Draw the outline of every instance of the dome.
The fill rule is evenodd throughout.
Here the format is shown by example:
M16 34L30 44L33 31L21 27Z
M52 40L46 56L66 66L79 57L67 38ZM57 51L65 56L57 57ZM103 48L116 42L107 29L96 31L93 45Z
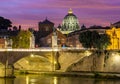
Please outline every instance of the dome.
M62 29L60 30L65 31L70 31L71 32L79 29L79 23L77 18L75 14L74 16L72 9L69 9L68 13L64 18L62 24Z

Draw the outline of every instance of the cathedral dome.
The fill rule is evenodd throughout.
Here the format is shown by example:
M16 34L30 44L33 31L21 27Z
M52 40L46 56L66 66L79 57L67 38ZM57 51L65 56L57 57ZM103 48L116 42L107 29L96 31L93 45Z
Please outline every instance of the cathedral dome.
M64 31L68 31L71 32L79 29L79 23L77 18L75 14L74 16L72 9L69 9L68 13L64 18L62 24L62 29L60 30Z

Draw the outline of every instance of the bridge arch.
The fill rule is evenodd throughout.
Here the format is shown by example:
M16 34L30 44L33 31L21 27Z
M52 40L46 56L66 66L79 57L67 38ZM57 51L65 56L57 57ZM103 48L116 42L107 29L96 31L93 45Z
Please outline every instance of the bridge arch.
M32 70L47 71L51 71L52 69L52 56L51 52L23 52L21 53L20 52L16 53L12 54L14 53L10 53L10 57L11 56L13 57L9 58L9 62L10 60L9 64L14 65L14 68L18 70ZM14 61L13 59L14 57Z
M18 68L18 69L26 69L27 70L27 69L30 69L33 70L34 67L34 70L42 70L43 71L47 70L47 71L52 71L52 67L55 66L52 64L53 63L53 58L55 57L53 56L53 52L50 51L40 51L40 50L34 50L34 51L33 50L25 50L25 51L20 50L18 51L18 50L10 50L10 51L2 50L0 51L0 61L4 66L6 65L10 67L12 67L17 69ZM19 68L18 65L17 65L17 68L16 68L16 64L20 64ZM33 62L32 63L30 58L32 58L32 60ZM21 65L23 68L20 68ZM28 61L25 63L25 61ZM38 63L35 63L35 62L38 62ZM30 65L32 68L30 68ZM28 64L27 62L29 62ZM43 68L42 66L44 66ZM29 65L29 68L28 68ZM32 57L32 56L34 56ZM25 64L27 64L25 65ZM14 65L14 67L13 66ZM37 66L35 67L35 66ZM41 66L41 68L40 67ZM36 61L37 60L37 61ZM36 64L36 65L35 65ZM39 67L38 66L39 66ZM38 69L37 69L38 68Z
M5 68L5 66L1 61L0 64L0 68Z
M49 55L45 53L44 54L36 53L29 53L31 54L27 54L20 57L13 62L14 66L15 69L20 70L32 70L47 71L52 71L52 57L50 53Z

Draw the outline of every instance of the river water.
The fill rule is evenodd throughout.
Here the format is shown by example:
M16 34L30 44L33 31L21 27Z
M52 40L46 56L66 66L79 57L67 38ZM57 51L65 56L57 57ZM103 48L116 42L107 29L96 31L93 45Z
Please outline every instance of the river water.
M85 78L79 77L61 77L51 76L47 76L33 75L29 75L27 76L23 75L21 76L17 76L17 77L13 79L11 78L12 79L5 78L7 79L1 78L0 79L0 84L120 84L120 80L116 79L118 80L114 79L109 79L105 80L101 79Z

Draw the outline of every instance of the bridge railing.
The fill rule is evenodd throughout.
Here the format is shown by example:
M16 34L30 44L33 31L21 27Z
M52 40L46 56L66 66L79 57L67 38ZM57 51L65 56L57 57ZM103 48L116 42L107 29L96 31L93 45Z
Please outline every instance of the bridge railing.
M32 51L57 51L70 50L88 50L84 48L68 47L53 47L55 48L51 47L42 47L40 48L36 48L22 49L23 48L17 49L19 48L15 49L12 48L8 49L0 49L0 51L24 51L22 52L27 51L29 51L27 52Z

